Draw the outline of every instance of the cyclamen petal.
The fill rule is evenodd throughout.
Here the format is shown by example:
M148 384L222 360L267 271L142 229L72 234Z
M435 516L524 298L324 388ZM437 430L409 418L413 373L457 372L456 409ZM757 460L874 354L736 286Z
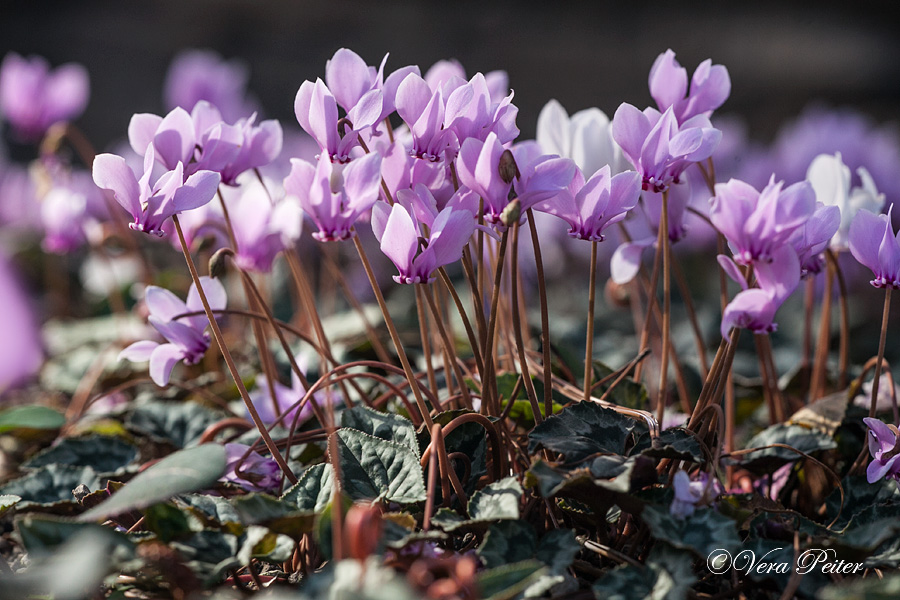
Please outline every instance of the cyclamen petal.
M856 215L850 227L849 234L849 246L852 254L856 260L873 271L875 278L870 283L877 288L884 287L900 288L900 242L894 234L891 225L892 204L886 214L875 215L867 210L860 210Z
M163 387L167 385L173 369L177 362L184 358L183 351L179 346L170 343L157 346L153 351L149 359L149 373L151 378L158 386Z

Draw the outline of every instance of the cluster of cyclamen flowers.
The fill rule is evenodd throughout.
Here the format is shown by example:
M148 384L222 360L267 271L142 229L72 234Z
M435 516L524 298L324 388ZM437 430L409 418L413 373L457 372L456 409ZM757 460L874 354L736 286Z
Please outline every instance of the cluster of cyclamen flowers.
M693 203L728 243L732 256L718 256L720 266L742 288L724 310L720 333L727 338L733 326L764 334L775 330L775 312L803 278L821 271L824 249L848 250L875 274L875 287L900 288L900 240L891 229L890 214L880 214L884 200L865 168L858 171L862 186L850 189L850 171L839 154L818 156L809 166L806 180L787 185L772 178L761 191L738 179L714 186L705 167L723 136L709 119L731 94L726 67L704 60L690 78L671 50L660 55L650 69L649 92L657 106L641 109L623 102L611 120L597 108L569 116L554 100L540 113L537 141L518 141L517 114L505 72L477 73L469 79L460 64L443 60L423 74L416 65L386 73L387 55L376 69L350 50L341 49L326 64L324 78L301 83L294 102L296 120L319 148L315 161L293 158L281 185L271 186L259 171L280 158L286 136L277 120L260 120L251 101L242 96L247 73L199 52L173 69L177 84L167 85L168 115L136 114L128 126L129 146L139 158L102 153L93 161L92 180L131 214L130 228L160 237L172 233L171 217L179 214L186 243L211 233L219 246L231 245L238 268L268 272L277 254L298 242L304 212L317 228L311 236L321 242L349 240L367 219L384 254L395 264L398 284L427 284L440 267L459 261L477 229L496 239L541 211L565 221L570 237L593 242L604 241L612 224L647 220L649 235L624 241L613 255L610 273L619 284L635 277L645 250L662 238L652 234L665 219L667 244L685 239L687 207ZM87 74L73 65L51 72L45 62L9 55L0 70L0 107L17 138L36 141L56 122L76 118L87 102ZM153 381L165 386L176 362L196 363L209 345L205 317L174 318L180 313L201 308L194 289L185 304L169 292L152 286L146 293L152 324L169 343L138 342L121 353L124 358L149 361ZM85 189L83 195L47 195L46 246L62 252L83 240L67 223L90 211L99 222L108 218L104 206ZM213 309L224 308L226 298L213 279L203 283Z

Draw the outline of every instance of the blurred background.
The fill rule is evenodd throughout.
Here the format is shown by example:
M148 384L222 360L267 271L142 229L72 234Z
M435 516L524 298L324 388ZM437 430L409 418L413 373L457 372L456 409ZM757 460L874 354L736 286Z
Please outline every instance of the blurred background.
M506 69L520 110L518 122L525 138L533 136L539 109L555 96L570 112L595 105L611 115L622 101L644 106L650 103L646 77L656 55L670 47L690 73L706 57L729 68L733 85L731 97L718 114L736 113L745 118L752 138L770 141L784 120L797 115L812 102L856 107L878 121L894 119L900 112L900 27L892 1L740 2L588 2L578 1L424 2L416 0L334 0L326 2L237 0L131 0L127 2L58 0L53 2L6 2L0 22L0 53L43 54L53 65L73 61L86 65L91 77L91 103L79 123L100 148L123 136L132 112L162 112L161 90L168 64L180 49L209 47L228 59L241 58L250 69L249 89L257 96L267 116L294 123L292 101L302 80L323 76L325 62L340 46L352 49L373 65L390 51L388 70L415 63L424 70L439 59L457 58L469 72Z

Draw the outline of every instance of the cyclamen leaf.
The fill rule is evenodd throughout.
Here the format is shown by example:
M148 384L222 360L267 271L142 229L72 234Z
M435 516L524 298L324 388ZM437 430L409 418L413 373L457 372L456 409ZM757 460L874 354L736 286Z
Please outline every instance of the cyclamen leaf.
M704 559L715 549L724 549L730 551L739 549L741 543L738 537L735 522L711 508L697 510L693 515L683 519L672 516L667 510L654 506L646 505L641 515L655 537L665 541L677 548L691 550Z
M604 408L592 402L581 402L565 408L561 413L547 418L544 422L534 428L529 435L529 452L533 453L540 447L564 454L568 463L578 462L594 454L601 453L624 454L628 437L639 426L636 421L613 410Z
M282 495L282 499L294 506L301 511L311 511L319 514L331 500L333 485L333 470L330 464L321 463L313 466L306 470L297 483L290 488Z
M342 427L354 429L378 438L399 443L408 447L419 456L419 450L414 427L409 420L399 415L379 412L363 405L357 405L351 409L343 411L341 415L341 423Z
M87 521L99 520L137 509L141 509L166 500L176 495L200 490L214 485L225 470L226 459L224 446L217 444L205 444L198 447L176 452L163 459L138 475L104 502L80 516L78 520Z
M408 446L374 437L353 429L341 429L333 435L338 435L338 446L344 490L353 500L370 499L379 499L406 504L424 501L427 496L421 467L417 456Z
M472 520L487 520L516 519L520 518L519 503L523 490L515 477L508 477L504 479L490 484L473 495L468 504L468 512Z
M82 483L92 489L101 488L101 480L95 471L89 467L72 467L54 464L42 467L24 476L7 483L0 488L0 494L8 494L20 496L23 503L30 502L45 504L69 500L74 501L72 491Z
M28 468L33 468L51 464L62 464L74 466L88 466L100 473L110 473L128 465L137 458L138 450L135 446L116 437L92 435L76 438L65 438L54 446L34 456L21 466Z

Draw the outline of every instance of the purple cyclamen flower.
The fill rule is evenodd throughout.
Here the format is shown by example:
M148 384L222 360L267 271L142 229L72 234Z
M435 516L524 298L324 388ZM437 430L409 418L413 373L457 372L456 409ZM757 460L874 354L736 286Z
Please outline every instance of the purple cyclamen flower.
M145 294L145 302L150 314L148 321L168 342L163 344L148 340L135 342L121 352L118 358L136 362L149 361L149 375L158 386L166 386L176 362L182 361L189 366L201 360L210 344L210 336L204 331L208 322L205 314L175 319L179 315L204 310L198 291L192 284L185 302L166 289L155 286L147 286ZM207 277L200 277L201 284L212 310L223 310L228 300L224 288L218 280Z
M26 58L11 52L5 56L0 69L0 113L10 124L15 134L24 141L38 141L52 124L61 121L69 121L81 115L87 105L89 96L89 85L88 74L85 68L76 64L66 64L52 70L43 58L35 56Z
M869 429L867 435L869 451L873 459L867 467L867 481L872 484L886 476L900 483L900 445L898 438L900 434L895 426L885 423L878 419L868 417L863 419Z
M368 65L361 57L351 50L342 47L327 61L325 71L325 83L334 96L337 104L349 114L357 105L371 101L366 96L377 90L381 90L382 110L377 121L381 121L395 110L395 100L398 86L409 73L419 74L419 68L412 65L400 68L384 79L384 68L389 55L385 55L378 69Z
M274 381L274 394L280 410L284 418L281 422L283 426L290 427L297 413L296 405L306 394L306 390L296 373L292 369L291 376L291 387L285 386L278 381ZM277 418L273 405L269 386L265 377L258 376L255 389L249 394L262 422L268 425L274 423ZM325 406L328 401L332 402L336 405L343 403L343 399L339 392L331 390L322 390L313 394L319 406ZM307 402L300 411L297 421L298 426L314 415L312 402ZM297 362L302 372L306 372L305 363L301 357L297 357ZM249 413L245 408L248 420L250 418Z
M694 116L701 115L708 116L723 104L730 94L731 84L727 69L721 65L712 65L710 58L704 61L696 69L691 80L690 90L688 94L687 72L675 58L675 53L670 49L658 56L650 70L649 79L650 92L661 112L671 107L679 123L683 123Z
M851 189L851 171L843 162L841 152L818 155L809 165L806 177L814 189L817 200L828 206L837 206L840 211L840 224L837 232L830 241L830 246L839 251L848 249L848 238L850 225L858 211L863 209L877 213L881 211L885 200L884 194L879 193L869 172L862 166L856 170L863 185Z
M269 272L277 254L298 240L301 234L302 222L302 211L295 196L287 196L274 201L269 200L269 194L260 182L254 178L224 198L229 208L236 244L235 264L242 269L259 272Z
M169 67L164 86L164 100L168 110L180 107L187 111L191 111L199 101L206 101L217 107L228 122L232 123L257 111L255 103L246 98L246 87L249 75L247 66L236 60L227 61L213 51L205 50L185 50L176 56Z
M466 79L465 69L457 60L440 60L430 67L424 77L430 88L435 91L441 88L446 98L453 89L465 83ZM501 103L503 99L509 95L509 81L508 74L501 70L489 71L484 76L490 93L491 103L496 104Z
M718 256L718 262L728 276L740 285L742 289L726 307L723 316L720 330L723 337L727 338L731 327L745 328L757 334L766 334L777 330L777 325L774 321L775 312L798 286L800 278L800 263L796 253L790 245L780 246L772 255L770 262L755 263L755 272L759 288L750 288L739 268L732 260L722 255Z
M837 206L827 206L817 201L815 211L791 236L787 242L792 245L798 256L801 267L801 276L805 277L810 274L820 273L825 261L822 254L840 227L841 221L841 209Z
M776 183L773 176L767 186L760 192L743 181L732 179L726 184L715 184L716 196L710 200L710 218L713 224L727 239L737 263L744 265L760 262L769 262L777 248L787 243L792 234L812 216L816 208L814 191L807 182L799 182L782 190L783 182Z
M900 288L900 232L895 236L892 229L891 220L892 204L886 214L876 215L866 210L860 210L856 215L849 229L849 245L851 253L858 262L872 270L876 277L870 282L875 288L890 287L896 289Z
M454 133L444 128L445 102L442 90L432 91L424 79L413 72L406 76L397 89L396 102L397 113L409 128L412 138L411 155L433 162L442 160L447 149L454 140Z
M682 172L691 164L710 157L721 139L721 132L713 127L705 115L697 115L679 125L672 107L667 108L662 114L650 107L642 112L630 104L622 103L613 117L612 130L613 138L622 149L623 153L642 176L642 189L658 192L665 191L671 183L679 183Z
M711 480L707 472L700 472L694 482L686 471L678 470L673 479L673 488L675 496L670 507L670 514L682 519L692 515L698 505L707 504L717 495L722 492L721 486L716 479Z
M477 72L469 81L458 87L447 95L444 118L444 129L454 132L458 144L462 144L468 137L475 137L483 141L491 131L496 134L501 143L512 142L520 133L515 123L518 108L511 104L513 93L505 97L498 103L492 103L490 90L485 76Z
M519 198L523 218L526 210L539 203L547 202L566 190L573 180L577 168L572 160L541 154L540 145L534 142L527 142L516 146L503 159L505 151L496 134L491 132L483 142L475 138L469 138L462 145L457 163L457 169L460 182L468 188L482 197L484 201L484 220L490 224L501 226L501 215L513 196ZM503 164L501 174L501 157Z
M311 235L319 241L334 241L348 239L354 235L353 226L358 218L372 207L379 197L381 178L381 156L375 152L353 161L348 165L332 163L328 155L322 152L316 166L299 159L292 159L292 171L284 181L285 192L298 198L301 206L320 230Z
M295 115L302 128L314 138L322 150L331 160L343 163L350 161L350 152L358 145L360 132L379 122L381 118L383 107L383 92L379 89L374 89L366 93L349 112L339 128L338 109L335 97L321 79L317 79L315 83L307 80L301 85L296 96L294 105Z
M207 204L214 196L220 181L220 174L209 171L198 171L183 181L183 165L179 162L175 168L159 177L154 184L150 184L154 163L154 146L150 145L144 159L144 172L139 181L122 157L111 154L99 154L93 162L93 180L99 188L113 192L115 198L135 219L128 226L135 230L164 237L163 223L171 216Z
M257 114L255 113L246 119L241 119L234 125L240 133L241 137L238 151L235 157L220 170L223 184L234 186L239 175L247 171L265 166L273 162L279 155L282 149L283 141L283 133L280 123L276 120L265 120L257 125L255 122Z
M251 451L249 446L237 443L229 443L225 445L226 455L226 464L225 473L219 481L235 483L248 491L257 492L276 490L280 485L283 474L275 459L264 457L255 451ZM243 457L250 451L248 457Z
M384 253L392 260L401 274L393 276L398 284L428 283L434 280L434 272L440 267L461 259L463 249L474 232L476 223L474 215L467 209L447 206L439 214L434 207L434 200L425 186L418 185L415 193L406 189L399 192L397 202L391 207L384 203L377 203L373 208L372 227ZM422 224L429 227L430 234L426 240L421 229ZM426 197L416 208L412 205L419 200L413 197L417 194Z
M154 114L144 113L134 114L129 122L128 131L129 142L133 150L140 156L145 156L152 145L154 159L171 172L178 164L191 165L198 142L192 115L178 106L163 117ZM235 137L231 155L235 155L237 138ZM206 110L194 108L206 115Z
M580 172L576 172L574 187L575 194L560 194L556 201L550 205L548 212L566 221L570 227L568 234L574 238L600 242L605 239L603 232L609 226L624 219L627 212L636 206L641 190L640 175L632 170L610 177L610 168L607 164L599 170L585 183Z

